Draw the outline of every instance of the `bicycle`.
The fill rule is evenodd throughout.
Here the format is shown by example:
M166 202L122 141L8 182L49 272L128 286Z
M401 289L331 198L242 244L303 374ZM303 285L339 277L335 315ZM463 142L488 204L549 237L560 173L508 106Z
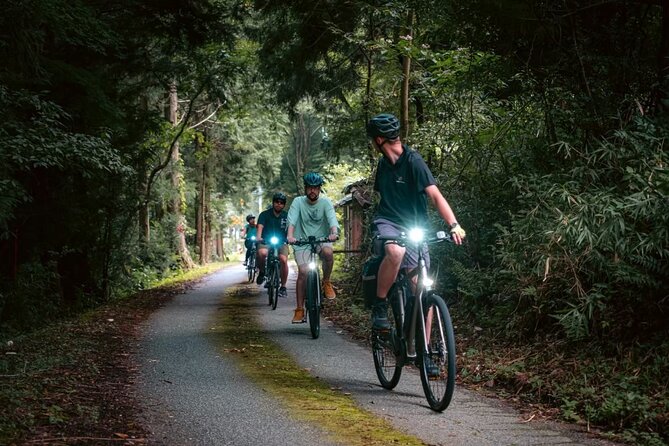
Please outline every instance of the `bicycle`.
M375 237L375 239L397 243L402 246L410 245L418 249L418 266L408 272L401 269L388 295L388 320L390 324L390 330L372 330L372 346L375 369L382 387L392 389L398 384L404 365L415 364L419 369L423 389L430 408L438 412L445 410L450 403L455 388L456 362L454 330L448 309L444 300L432 290L433 280L429 278L426 264L421 247L451 239L444 231L437 232L434 237L425 240L421 230L415 232L411 231L409 237L404 233L398 237ZM417 282L413 299L412 294L411 279L417 276Z
M322 299L321 298L321 284L319 264L318 245L325 243L331 243L328 237L316 238L310 235L308 238L295 241L292 245L301 246L310 245L310 258L308 266L309 270L307 274L306 287L306 306L311 335L313 339L318 339L320 332L320 312Z
M281 282L280 271L279 249L280 245L279 240L276 236L272 236L269 241L269 248L267 257L265 270L266 278L266 286L268 290L269 304L272 308L272 311L276 309L278 301L278 294Z
M251 242L252 240L249 256L247 262L246 268L247 270L248 280L251 284L254 281L256 273L256 250L257 252L256 244L256 240L255 236L251 236Z

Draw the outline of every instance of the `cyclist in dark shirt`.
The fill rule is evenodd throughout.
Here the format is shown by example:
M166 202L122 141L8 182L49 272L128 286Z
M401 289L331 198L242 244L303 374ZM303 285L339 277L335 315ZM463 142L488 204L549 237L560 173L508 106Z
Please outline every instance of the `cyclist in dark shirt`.
M380 114L371 119L366 126L367 135L370 139L370 144L383 155L379 161L374 185L374 189L379 192L381 198L373 221L378 234L384 237L394 237L416 226L422 226L428 221L427 206L428 197L449 227L454 242L460 245L465 237L465 232L459 224L450 206L438 188L431 172L420 154L402 143L399 137L400 123L393 114ZM377 275L377 298L372 309L372 328L377 329L387 329L389 325L387 318L387 295L401 268L411 269L417 265L417 253L411 248L405 248L393 243L385 243L384 248L384 256ZM429 255L425 247L426 260L429 266Z
M262 284L265 278L265 263L268 253L270 237L275 236L278 238L281 245L279 249L279 257L281 268L280 275L281 281L281 285L277 295L283 298L287 297L287 292L286 285L288 274L288 269L287 260L289 252L289 248L286 243L287 219L287 212L284 210L287 198L283 192L278 192L273 195L272 202L272 207L259 214L258 221L257 237L260 241L258 248L258 260L259 274L256 281L257 284Z

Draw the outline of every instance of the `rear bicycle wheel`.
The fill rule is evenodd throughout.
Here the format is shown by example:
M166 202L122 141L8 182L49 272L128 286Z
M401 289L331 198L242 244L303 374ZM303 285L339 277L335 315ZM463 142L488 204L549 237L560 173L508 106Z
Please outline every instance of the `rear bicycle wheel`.
M268 279L269 281L268 292L270 295L270 303L272 307L272 310L275 310L277 306L278 300L279 278L277 269L279 264L273 264L271 270L270 276Z
M320 333L320 283L319 276L317 271L309 271L307 275L306 290L306 303L310 329L312 338L317 339Z
M387 317L391 328L387 331L380 331L372 330L372 348L375 370L381 386L386 389L393 389L398 383L400 379L402 371L405 351L404 347L404 341L401 337L401 315L393 298L389 297L392 301L388 307L388 312Z
M424 392L429 405L434 410L440 412L446 409L451 401L455 387L456 367L455 339L452 323L448 309L442 298L435 294L428 294L425 304L425 331L427 335L427 351L421 351L419 355L420 359L419 368ZM417 335L421 338L420 350L424 350L422 340L424 335L419 327Z

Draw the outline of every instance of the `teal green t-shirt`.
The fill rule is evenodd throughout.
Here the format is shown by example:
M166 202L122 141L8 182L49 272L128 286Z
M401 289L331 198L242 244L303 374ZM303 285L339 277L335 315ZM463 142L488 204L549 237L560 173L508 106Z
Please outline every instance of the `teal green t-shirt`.
M319 238L329 236L331 226L339 228L333 204L328 198L321 196L314 204L310 204L306 196L301 196L294 199L290 206L288 213L288 226L294 226L294 232L293 234L296 239L303 239L312 236ZM309 246L295 246L295 250L309 249Z
M257 226L252 226L248 223L245 227L245 239L247 240L252 238L250 237L255 237L257 232Z

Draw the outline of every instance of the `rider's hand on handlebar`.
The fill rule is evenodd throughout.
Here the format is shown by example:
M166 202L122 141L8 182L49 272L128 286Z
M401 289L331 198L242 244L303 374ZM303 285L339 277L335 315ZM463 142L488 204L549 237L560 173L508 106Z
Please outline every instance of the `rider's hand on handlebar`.
M289 244L293 244L298 240L294 237L289 236L287 237L287 241Z
M330 233L328 236L329 241L334 242L338 239L338 234L336 233Z
M456 224L453 224L450 230L453 242L458 245L461 245L463 241L466 236L466 232L458 223L454 223Z

